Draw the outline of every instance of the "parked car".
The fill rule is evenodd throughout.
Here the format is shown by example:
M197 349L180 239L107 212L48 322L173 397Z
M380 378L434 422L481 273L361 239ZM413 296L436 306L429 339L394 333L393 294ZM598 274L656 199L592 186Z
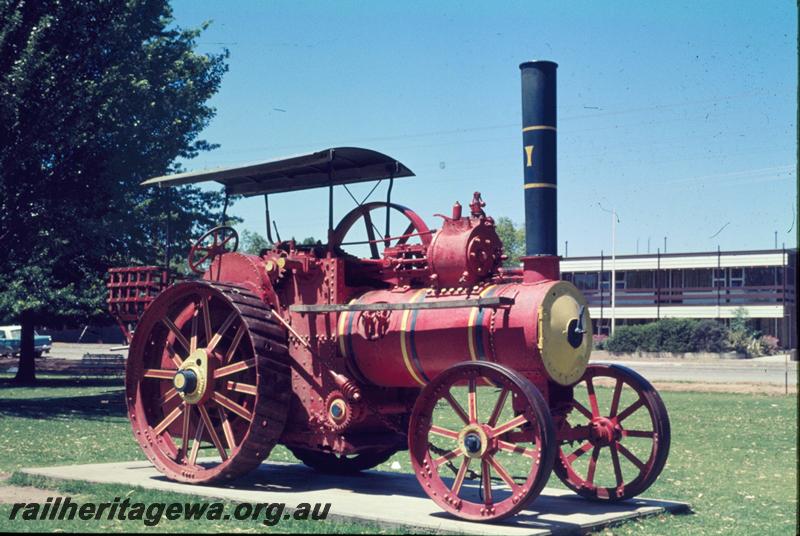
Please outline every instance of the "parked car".
M0 326L0 355L19 355L21 342L21 326L17 325L9 325L7 326ZM41 357L43 353L48 353L52 347L52 340L50 336L40 335L34 331L34 344L36 358Z

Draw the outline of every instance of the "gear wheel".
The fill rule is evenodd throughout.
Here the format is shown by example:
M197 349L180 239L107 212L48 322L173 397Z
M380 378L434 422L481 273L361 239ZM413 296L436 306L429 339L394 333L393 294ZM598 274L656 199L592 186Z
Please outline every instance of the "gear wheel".
M353 421L360 413L360 406L348 401L341 391L335 390L328 394L325 400L325 415L324 422L327 427L335 432L340 432L348 428Z

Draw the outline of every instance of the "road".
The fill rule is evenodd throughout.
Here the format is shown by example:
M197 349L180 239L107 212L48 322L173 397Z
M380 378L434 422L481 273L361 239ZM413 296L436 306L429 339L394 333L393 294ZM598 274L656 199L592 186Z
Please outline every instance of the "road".
M785 359L769 357L749 360L731 359L722 359L715 361L662 360L608 360L606 361L624 365L632 368L651 381L675 381L721 383L764 383L784 385L785 379L788 371L788 385L797 385L797 362L790 362L786 365Z

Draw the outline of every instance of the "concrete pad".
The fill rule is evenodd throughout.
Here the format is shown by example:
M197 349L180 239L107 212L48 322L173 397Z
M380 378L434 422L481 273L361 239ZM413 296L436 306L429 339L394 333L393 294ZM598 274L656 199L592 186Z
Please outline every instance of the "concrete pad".
M204 497L254 503L285 503L288 512L298 503L331 503L330 517L355 521L369 521L384 526L421 530L427 532L447 532L469 534L536 535L581 533L625 520L667 512L690 513L689 505L685 503L647 499L637 499L615 504L589 502L563 490L547 488L529 509L508 520L493 524L461 521L443 512L425 494L412 474L370 471L354 476L335 476L320 474L300 464L265 463L258 469L230 486L194 486L172 482L166 479L146 461L24 469L22 473L52 478L116 484L183 493Z

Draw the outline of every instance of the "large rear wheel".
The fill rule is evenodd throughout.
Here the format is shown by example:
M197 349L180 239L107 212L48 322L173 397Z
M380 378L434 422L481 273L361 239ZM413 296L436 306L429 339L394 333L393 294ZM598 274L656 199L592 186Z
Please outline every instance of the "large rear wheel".
M208 483L231 480L257 467L269 454L284 428L291 389L285 332L259 298L243 288L230 285L187 281L168 288L151 303L138 325L131 345L126 371L126 401L135 437L154 466L172 480L194 483Z

